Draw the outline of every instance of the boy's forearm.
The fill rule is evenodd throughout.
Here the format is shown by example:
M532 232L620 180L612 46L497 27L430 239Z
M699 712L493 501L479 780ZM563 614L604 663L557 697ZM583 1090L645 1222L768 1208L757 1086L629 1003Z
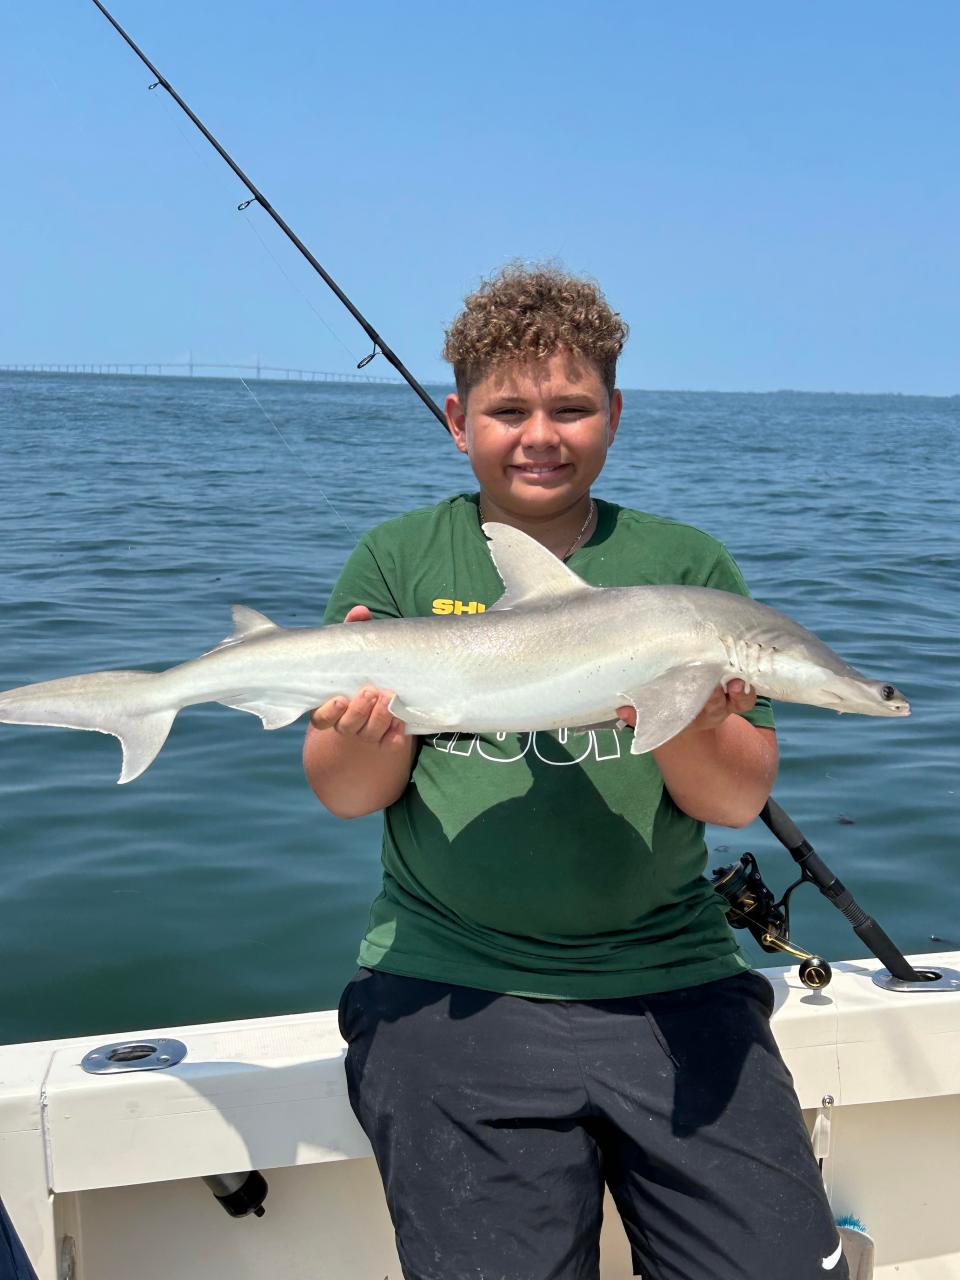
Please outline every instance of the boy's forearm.
M732 827L744 827L755 818L770 794L777 773L778 751L774 730L756 727L739 715L731 715L715 729L686 731L653 751L653 756L663 776L665 785L678 808L697 820Z
M409 737L385 746L356 737L347 738L330 730L319 730L311 726L307 731L303 753L304 770L310 786L327 809L337 817L356 818L384 808L399 798L409 781L417 738Z

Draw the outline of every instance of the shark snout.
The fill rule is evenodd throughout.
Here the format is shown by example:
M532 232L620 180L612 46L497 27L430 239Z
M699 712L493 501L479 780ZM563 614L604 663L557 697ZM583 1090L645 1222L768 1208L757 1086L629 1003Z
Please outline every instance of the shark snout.
M846 712L887 717L904 717L910 715L910 703L898 688L890 684L870 681L858 682L845 681L842 687L833 686L822 690L825 700L823 704L840 713Z

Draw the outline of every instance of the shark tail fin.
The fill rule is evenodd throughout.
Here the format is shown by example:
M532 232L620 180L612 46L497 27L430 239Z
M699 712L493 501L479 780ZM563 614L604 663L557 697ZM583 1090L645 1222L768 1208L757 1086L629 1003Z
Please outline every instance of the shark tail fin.
M0 722L73 728L112 734L120 740L123 752L123 764L118 783L130 782L144 772L162 748L179 708L159 705L153 686L160 677L152 672L120 671L99 672L30 685L0 693Z

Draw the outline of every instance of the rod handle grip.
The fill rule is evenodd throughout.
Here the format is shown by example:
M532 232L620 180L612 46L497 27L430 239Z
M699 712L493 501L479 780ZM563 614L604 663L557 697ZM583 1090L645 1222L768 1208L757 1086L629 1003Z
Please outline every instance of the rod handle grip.
M774 835L789 851L800 850L806 851L812 849L800 830L780 805L772 797L767 800L759 815L761 819Z

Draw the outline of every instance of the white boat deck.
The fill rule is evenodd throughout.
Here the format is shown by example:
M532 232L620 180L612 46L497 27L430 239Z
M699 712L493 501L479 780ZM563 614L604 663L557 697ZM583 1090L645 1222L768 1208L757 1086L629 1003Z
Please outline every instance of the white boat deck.
M375 1165L347 1102L335 1012L310 1014L0 1047L0 1192L41 1280L148 1280L267 1277L278 1280L401 1280ZM859 1216L876 1241L879 1280L960 1280L960 952L913 957L916 966L951 971L952 989L902 993L885 991L874 983L875 960L839 963L825 993L807 992L792 969L766 970L777 990L774 1029L824 1157L824 1175L835 1213ZM90 1076L80 1068L81 1057L98 1044L160 1036L182 1039L189 1049L183 1062L167 1070ZM264 1171L270 1186L264 1217L232 1220L199 1178L248 1168ZM614 1212L604 1225L602 1280L623 1280L631 1274L626 1244Z

